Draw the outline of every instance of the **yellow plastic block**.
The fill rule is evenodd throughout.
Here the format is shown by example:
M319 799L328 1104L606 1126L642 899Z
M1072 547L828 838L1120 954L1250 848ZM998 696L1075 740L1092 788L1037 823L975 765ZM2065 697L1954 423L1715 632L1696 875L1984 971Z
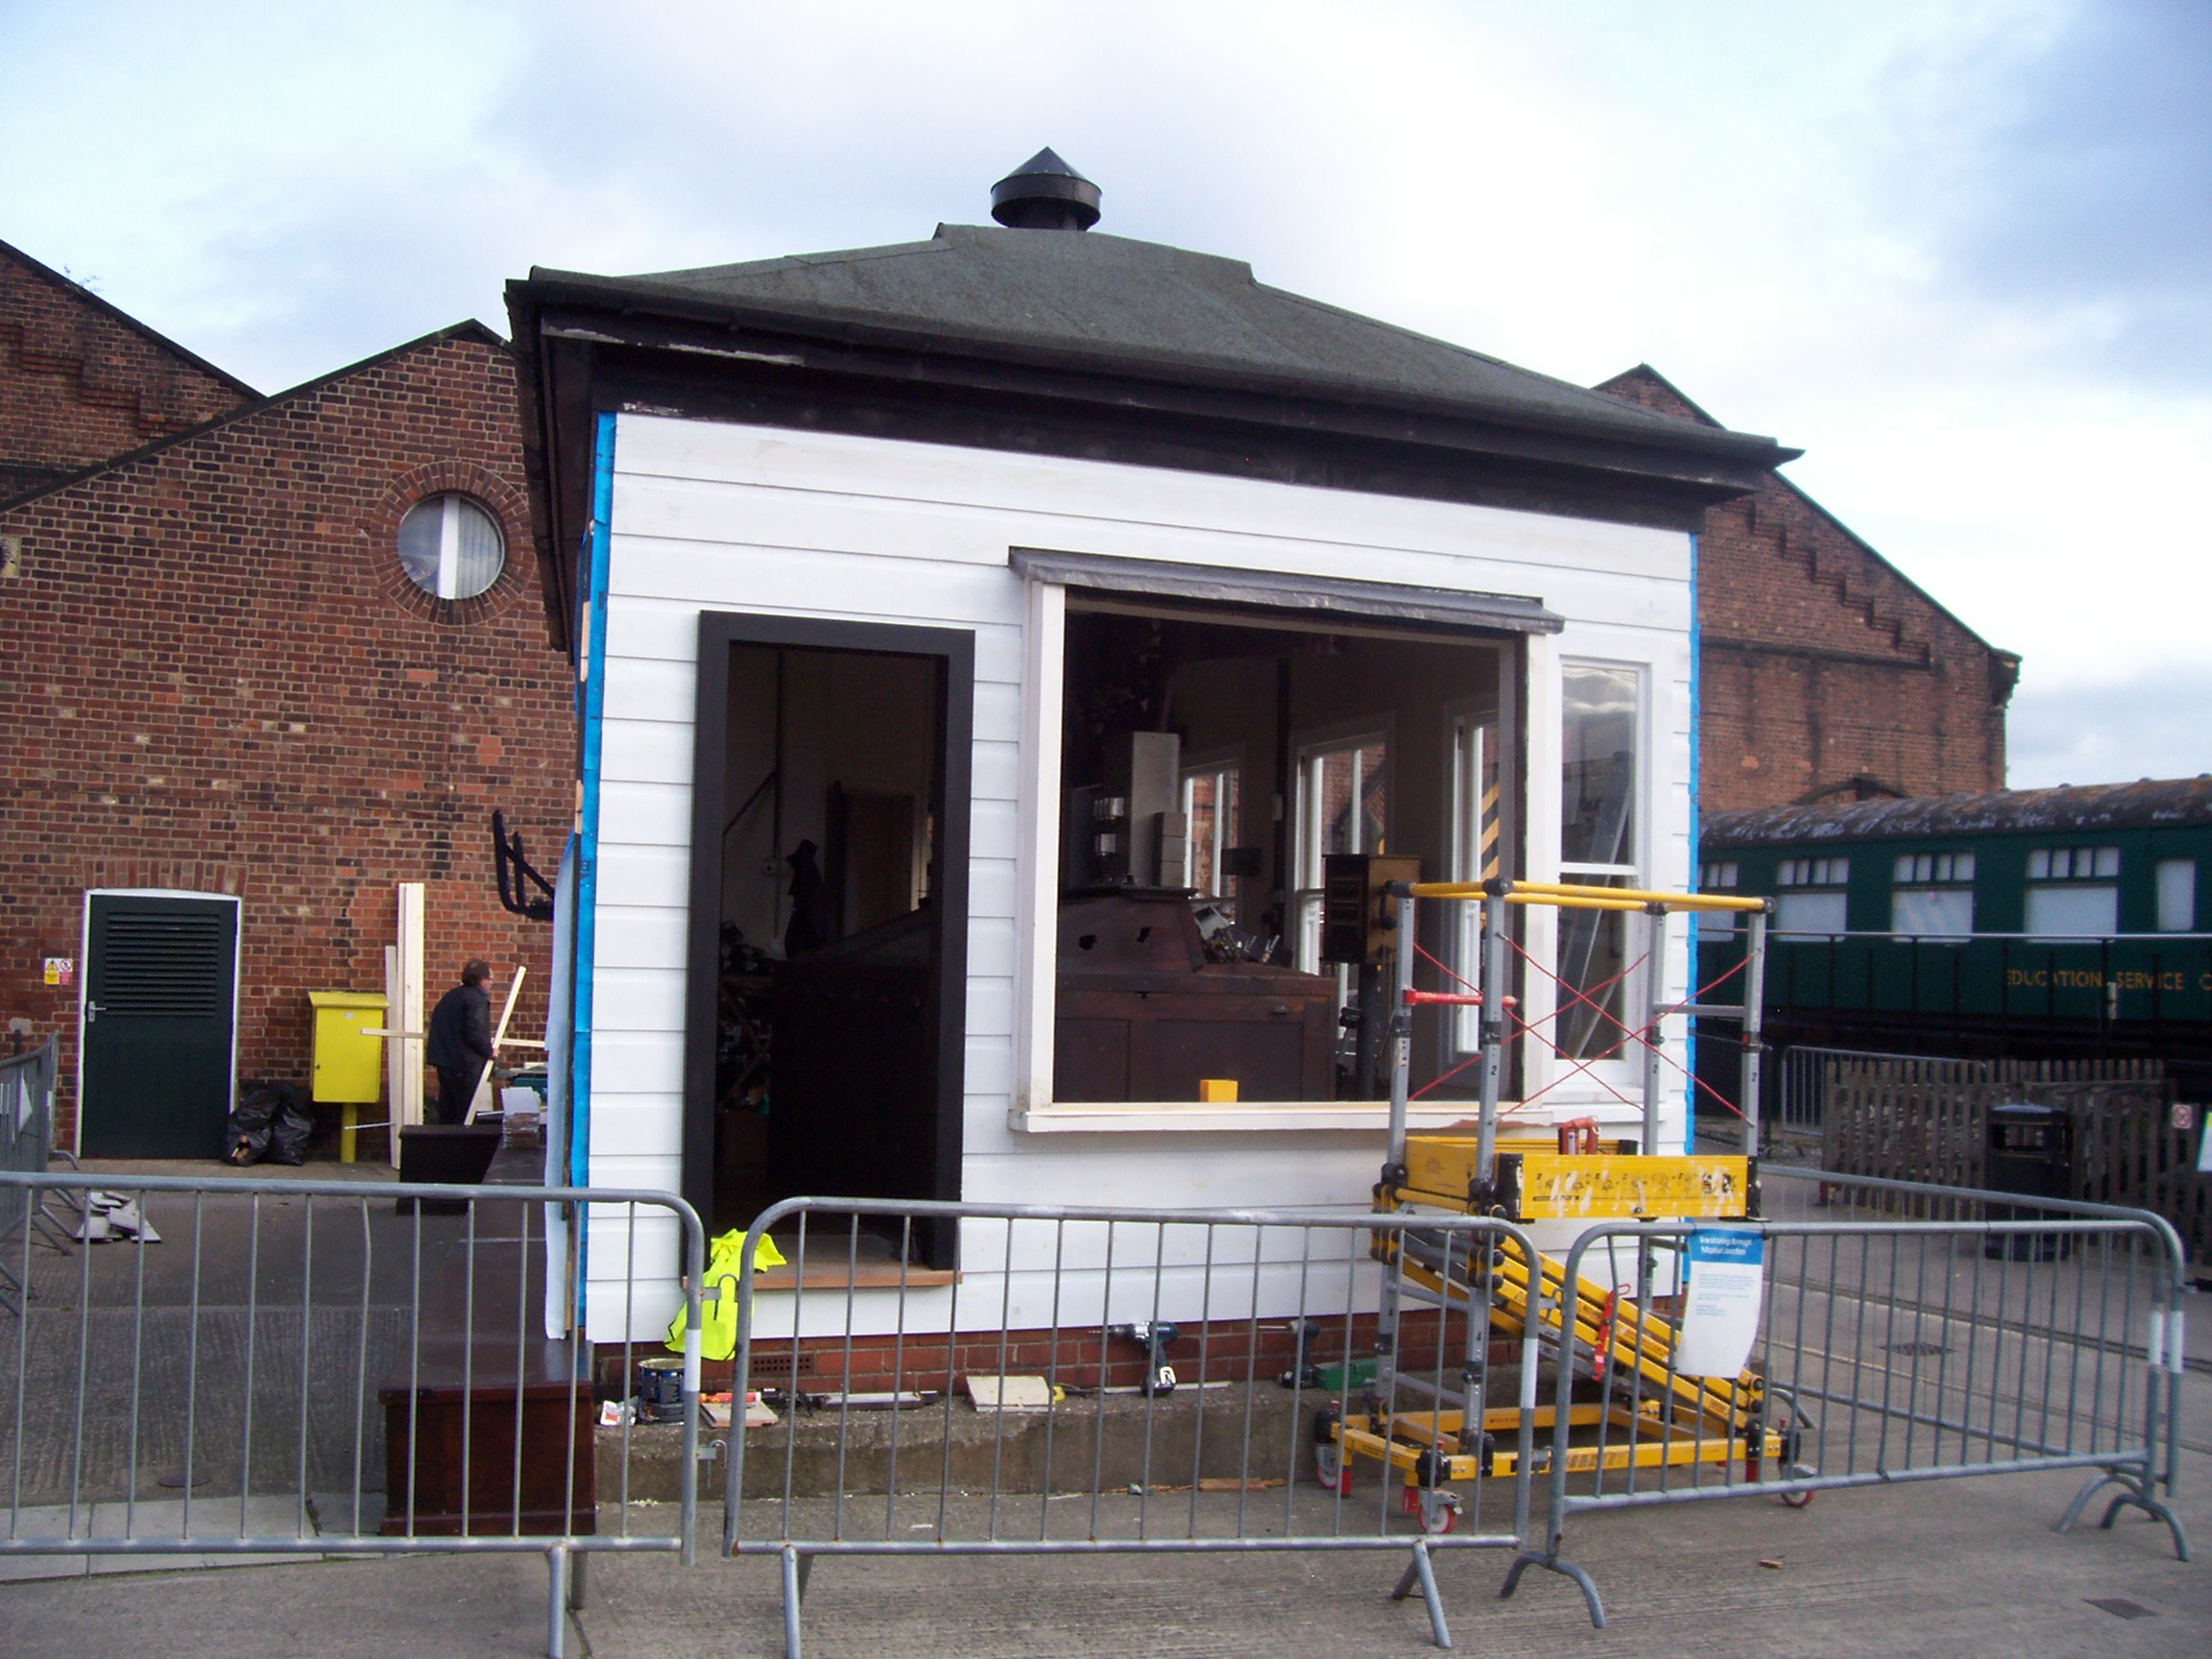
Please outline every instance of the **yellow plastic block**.
M1238 1086L1236 1079L1207 1078L1199 1081L1199 1097L1202 1102L1213 1103L1236 1103L1238 1097Z

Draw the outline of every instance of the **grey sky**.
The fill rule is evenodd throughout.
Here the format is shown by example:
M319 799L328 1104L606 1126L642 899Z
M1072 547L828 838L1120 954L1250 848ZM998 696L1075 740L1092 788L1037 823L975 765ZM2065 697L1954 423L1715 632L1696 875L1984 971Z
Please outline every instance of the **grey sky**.
M2015 784L2212 769L2212 678L2201 645L2212 536L2196 498L2212 466L2212 19L2206 0L1863 0L1854 3L1085 5L625 4L135 5L12 0L0 28L0 234L263 388L282 387L470 313L505 329L498 284L534 263L627 272L907 239L986 214L988 183L1046 142L1103 185L1107 229L1251 259L1259 277L1587 383L1647 359L1726 421L1807 448L1791 474L1985 637L2028 658L2012 721Z

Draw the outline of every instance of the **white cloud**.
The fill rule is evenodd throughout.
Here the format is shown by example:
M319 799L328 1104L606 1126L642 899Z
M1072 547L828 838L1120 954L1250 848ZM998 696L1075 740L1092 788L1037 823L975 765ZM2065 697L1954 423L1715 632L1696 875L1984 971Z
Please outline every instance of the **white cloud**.
M2212 464L2212 234L2208 32L2199 0L1891 0L1849 7L1570 0L1544 9L1432 3L1096 6L999 0L955 8L417 1L357 12L291 6L21 4L0 11L0 153L41 159L0 172L0 235L99 279L108 298L263 386L288 385L472 312L505 328L501 283L536 263L626 272L917 238L941 220L982 221L991 181L1047 142L1104 186L1107 230L1249 258L1259 277L1587 383L1647 359L1723 419L1809 449L1791 475L1990 639L2028 655L2022 698L2190 657L2212 587L2194 483Z

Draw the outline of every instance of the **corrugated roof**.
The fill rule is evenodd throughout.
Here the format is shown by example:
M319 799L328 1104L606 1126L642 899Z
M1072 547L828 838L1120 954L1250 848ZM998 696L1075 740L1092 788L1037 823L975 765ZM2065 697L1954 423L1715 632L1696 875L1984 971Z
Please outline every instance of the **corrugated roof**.
M1713 814L1703 820L1699 840L1706 852L1763 846L1979 833L2088 831L2212 823L2212 775L2195 779L1804 805Z
M1789 457L1768 439L1695 426L1445 342L1260 283L1246 262L1099 233L942 225L928 241L620 277L535 269L530 285L581 290L605 300L714 308L745 320L893 343L1005 355L1150 377L1230 383L1349 399L1447 408L1466 415L1574 429L1690 451L1756 457L1765 466Z

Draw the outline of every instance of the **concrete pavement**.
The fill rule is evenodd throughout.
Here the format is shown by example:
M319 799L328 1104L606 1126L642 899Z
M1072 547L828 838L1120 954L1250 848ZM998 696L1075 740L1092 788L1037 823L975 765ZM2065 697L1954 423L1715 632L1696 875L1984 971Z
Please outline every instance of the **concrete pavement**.
M1466 1551L1440 1557L1438 1575L1459 1651L1752 1659L1826 1655L2038 1659L2065 1655L2193 1656L2212 1650L2212 1567L2175 1561L2162 1527L2127 1514L2111 1532L2049 1530L2076 1482L2064 1476L2029 1475L1822 1495L1802 1512L1763 1498L1580 1518L1568 1535L1571 1555L1594 1573L1608 1604L1609 1628L1594 1631L1565 1579L1531 1572L1512 1601L1498 1600L1504 1555ZM1431 1650L1419 1599L1394 1604L1385 1596L1403 1561L1394 1554L1045 1558L826 1559L815 1566L805 1612L806 1651L813 1656L1043 1655L1209 1659L1328 1651L1414 1655ZM12 1659L217 1653L235 1659L307 1653L373 1659L522 1659L544 1650L546 1578L541 1556L402 1558L0 1584L0 1647ZM573 1621L569 1651L595 1659L746 1659L781 1650L777 1572L773 1559L706 1560L690 1570L663 1557L598 1558L589 1565L588 1603ZM2201 1551L2212 1539L2212 1456L2186 1454L2177 1503ZM2192 1377L2198 1409L2212 1387Z

